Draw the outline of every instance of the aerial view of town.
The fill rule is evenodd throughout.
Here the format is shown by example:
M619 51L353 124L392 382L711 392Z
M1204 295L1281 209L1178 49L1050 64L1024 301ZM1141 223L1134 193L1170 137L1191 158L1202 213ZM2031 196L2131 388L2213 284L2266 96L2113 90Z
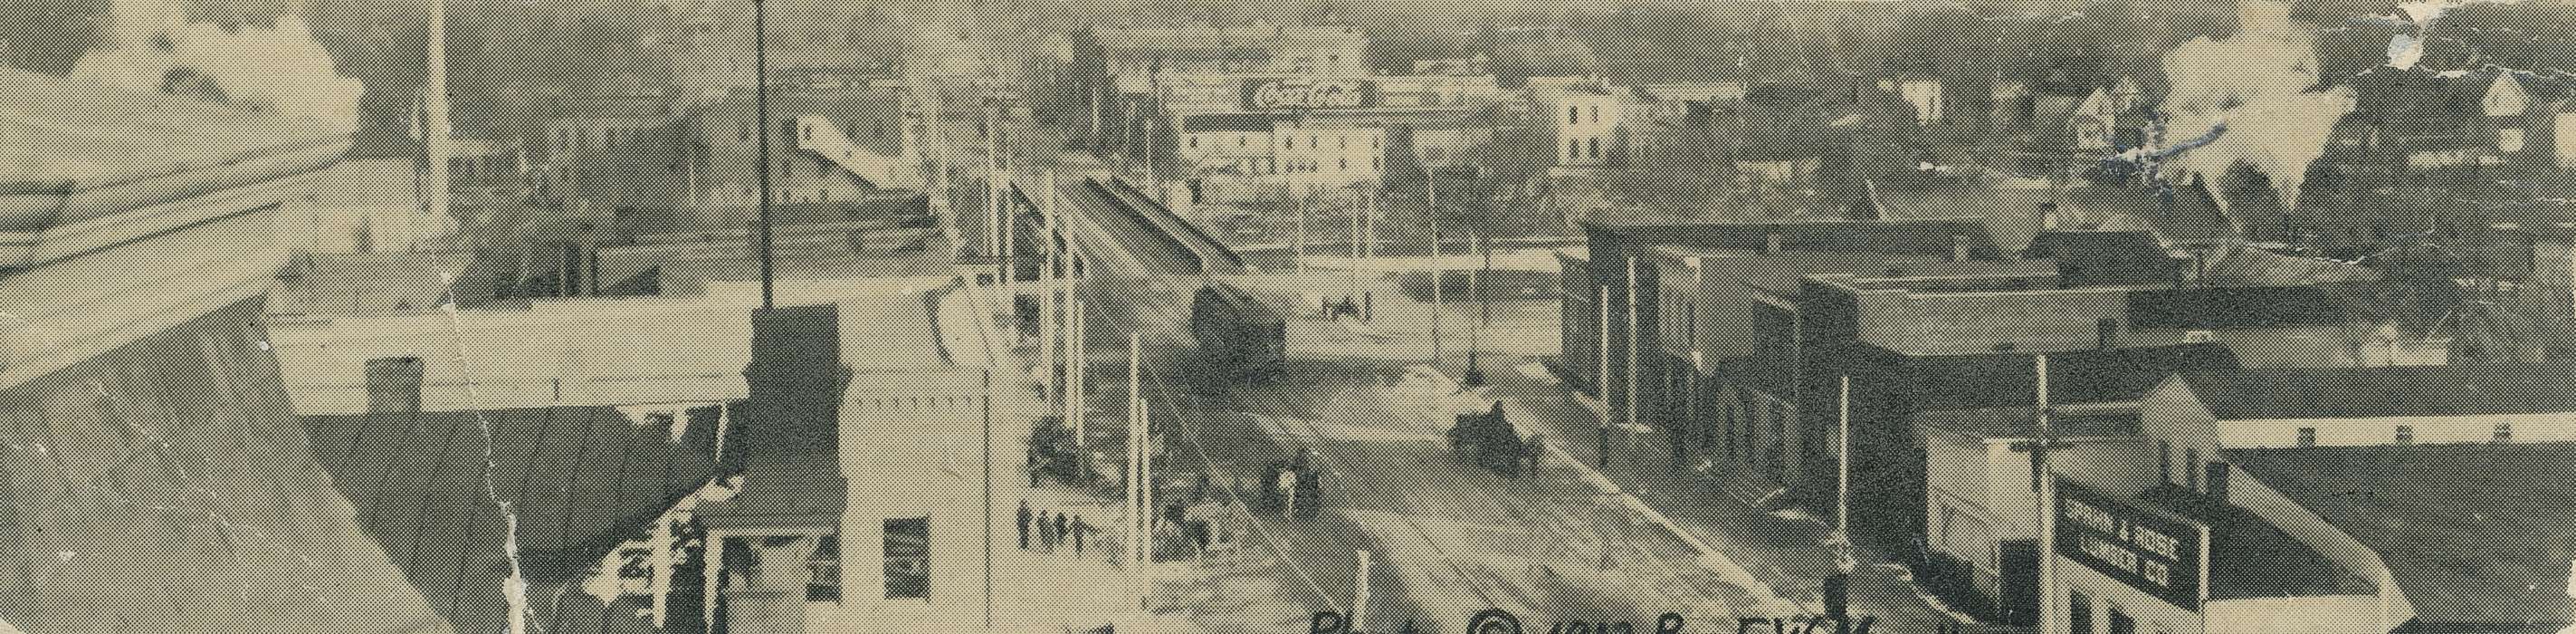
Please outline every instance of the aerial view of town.
M874 632L1369 634L2576 634L2576 1L2533 0L0 0L0 633L751 634Z

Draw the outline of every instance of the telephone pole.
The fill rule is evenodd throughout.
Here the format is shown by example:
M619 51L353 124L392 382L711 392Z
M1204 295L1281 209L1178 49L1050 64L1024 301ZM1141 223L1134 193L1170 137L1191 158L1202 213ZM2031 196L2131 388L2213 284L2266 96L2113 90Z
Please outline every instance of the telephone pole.
M773 234L771 213L772 199L770 152L770 137L775 131L771 129L767 99L766 28L766 0L753 0L755 15L756 117L760 140L758 148L760 198L757 209L757 227L761 280L762 308L768 309L774 308L774 275Z

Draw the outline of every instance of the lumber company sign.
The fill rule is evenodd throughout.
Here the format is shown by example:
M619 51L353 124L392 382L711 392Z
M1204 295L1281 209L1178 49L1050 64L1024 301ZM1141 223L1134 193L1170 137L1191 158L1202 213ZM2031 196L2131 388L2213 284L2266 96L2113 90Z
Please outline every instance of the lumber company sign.
M2057 482L2056 552L2065 557L2182 608L2194 611L2202 601L2203 570L2208 534L2199 524L2131 507L2062 479Z
M1325 109L1346 109L1375 107L1379 100L1378 89L1372 81L1351 79L1263 78L1245 80L1242 87L1242 104L1248 110Z

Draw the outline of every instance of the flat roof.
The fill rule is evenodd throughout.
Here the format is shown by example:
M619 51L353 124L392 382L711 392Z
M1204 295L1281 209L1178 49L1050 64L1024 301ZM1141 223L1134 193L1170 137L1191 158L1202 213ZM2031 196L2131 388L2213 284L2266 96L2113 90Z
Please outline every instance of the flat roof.
M2423 624L2560 625L2571 622L2571 601L2567 594L2571 558L2576 560L2576 443L2534 443L2228 450L2223 453L2231 463L2379 555Z
M2025 439L2033 436L2036 423L2035 408L2026 406L2007 406L1958 409L1926 410L1915 413L1914 422L1920 426L1984 441ZM2052 433L2062 437L2097 438L2132 437L2138 433L2140 420L2136 408L2118 409L2057 407L2050 421Z

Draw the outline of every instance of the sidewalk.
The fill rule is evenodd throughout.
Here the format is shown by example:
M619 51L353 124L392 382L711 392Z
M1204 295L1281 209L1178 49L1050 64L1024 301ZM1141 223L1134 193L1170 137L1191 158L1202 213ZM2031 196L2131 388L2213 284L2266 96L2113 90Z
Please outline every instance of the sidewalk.
M1563 462L1616 485L1649 510L1660 525L1687 533L1686 540L1713 550L1810 615L1821 612L1821 580L1837 571L1829 525L1813 517L1768 512L1764 503L1776 488L1719 470L1675 470L1668 437L1660 433L1638 433L1614 428L1607 467L1601 467L1597 404L1550 377L1543 379L1524 371L1488 372L1492 394L1503 401L1514 421L1532 421L1557 441L1550 448ZM1850 613L1878 618L1878 627L1899 631L1930 631L1939 624L1966 624L1968 632L2017 632L2014 628L1979 624L1935 606L1913 585L1909 571L1865 548L1854 553L1860 559L1851 579Z
M1006 470L1014 477L997 493L996 517L1009 524L996 533L997 603L1023 618L1020 623L996 624L1003 631L1083 631L1104 622L1115 623L1121 632L1287 631L1304 625L1308 607L1274 600L1289 595L1276 581L1278 562L1266 552L1250 552L1221 561L1165 561L1130 570L1123 565L1124 511L1121 500L1101 497L1053 480L1028 488L1020 461L1012 460ZM1008 324L1009 295L998 288L957 287L939 300L937 317L942 343L958 366L995 368L997 377L1017 377L1018 390L996 391L996 419L1031 421L1048 410L1040 390L1045 380L1032 357L1034 346L1024 346ZM1015 514L1024 499L1032 512L1074 513L1092 528L1078 556L1069 538L1045 551L1033 526L1028 550L1019 550ZM998 455L1023 456L1028 440L1025 433L996 435ZM1094 422L1119 413L1094 407ZM1094 399L1109 396L1095 389Z

